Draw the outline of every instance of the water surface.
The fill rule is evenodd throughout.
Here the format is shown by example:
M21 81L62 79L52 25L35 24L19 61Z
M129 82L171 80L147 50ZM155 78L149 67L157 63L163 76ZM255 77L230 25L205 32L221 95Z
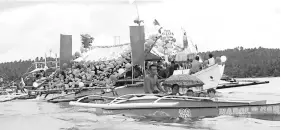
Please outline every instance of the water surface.
M119 115L109 116L98 116L93 113L90 108L72 107L65 103L55 104L33 100L15 100L15 101L0 103L0 129L3 130L109 130L153 130L157 129L166 130L183 130L181 129L190 130L250 130L248 129L257 130L280 130L280 121L263 120L243 117L221 116L213 118L182 120L173 119L159 120L154 120L140 117L136 118L130 118ZM277 78L261 78L257 80L266 80L271 82L269 84L265 84L220 90L219 90L225 98L253 100L268 100L269 103L273 103L280 102L280 77Z

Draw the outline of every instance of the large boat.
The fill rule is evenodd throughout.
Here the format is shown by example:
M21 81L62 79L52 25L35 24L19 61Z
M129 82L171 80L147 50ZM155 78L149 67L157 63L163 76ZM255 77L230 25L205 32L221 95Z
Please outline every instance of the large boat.
M120 96L128 94L139 94L143 93L143 83L138 84L140 85L128 85L116 87L115 90L116 91L118 95L113 95L113 93L109 92L105 92L103 93L100 91L104 89L99 89L98 87L95 89L90 89L84 88L87 90L74 93L64 94L57 94L55 95L53 94L45 98L45 95L39 96L41 97L36 99L44 99L48 101L49 102L57 103L60 102L64 102L75 101L79 98L87 95L91 95L95 94L101 96L109 96L113 97ZM216 64L214 65L209 67L194 74L192 75L194 76L201 80L204 83L203 88L200 88L201 91L201 89L206 90L209 88L214 88L218 85L221 78L220 68L221 65ZM180 89L180 91L185 91L185 89ZM196 91L197 91L197 89L193 90Z
M280 119L280 103L270 104L266 104L266 100L258 101L234 100L223 100L219 99L214 101L209 98L200 97L178 96L169 95L167 96L159 95L137 94L128 94L115 98L103 96L98 96L94 95L83 97L76 101L72 101L68 104L75 106L89 107L92 108L91 110L98 114L108 115L119 114L131 116L133 115L138 116L158 117L181 118L186 119L196 117L211 117L223 115L238 116L244 116L256 118L268 116L272 116L276 119Z

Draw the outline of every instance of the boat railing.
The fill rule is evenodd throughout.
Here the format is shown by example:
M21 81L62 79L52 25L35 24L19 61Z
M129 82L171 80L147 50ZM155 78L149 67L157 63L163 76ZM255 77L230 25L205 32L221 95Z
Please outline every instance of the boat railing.
M171 99L180 100L178 99L187 100L206 100L213 101L209 98L203 97L199 97L185 96L169 95L164 95L148 94L125 94L127 95L123 95L116 98L109 103L110 104L116 103L114 104L116 104L128 101L129 100L136 100L141 97L146 96L154 96L153 100L155 98L156 98L155 101L152 102L156 103L160 101L160 100L167 99ZM136 97L138 98L136 99L131 99L135 97ZM151 98L146 98L149 99L153 99ZM129 98L126 98L127 97Z
M84 99L91 97L100 97L110 99L114 99L112 98L116 99L114 97L104 96L93 94L95 95L90 95L79 98L77 101L78 102L82 101ZM124 98L119 98L122 99Z
M206 100L213 101L209 98L204 97L200 97L186 96L182 96L172 95L168 95L166 96L160 97L156 100L153 102L156 103L160 101L160 100L167 99L176 99L179 100L177 99L188 100Z
M149 96L160 96L162 95L150 94L125 94L127 95L123 95L116 98L109 103L110 104L114 103L118 103L129 100L134 97L138 97ZM127 97L130 96L129 98L125 98L123 97ZM123 101L120 101L121 100Z

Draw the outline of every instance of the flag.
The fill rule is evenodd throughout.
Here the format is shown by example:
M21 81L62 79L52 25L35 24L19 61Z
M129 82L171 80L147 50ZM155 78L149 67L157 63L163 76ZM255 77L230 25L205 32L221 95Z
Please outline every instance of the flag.
M24 82L23 78L21 78L21 82L22 86L25 86L25 82Z
M132 64L133 66L135 65L139 65L143 66L143 65L145 58L144 47L145 39L144 34L145 36L144 31L144 27L142 26L130 26L130 40L131 44L132 58L132 62L133 60Z
M61 69L65 68L63 66L65 62L68 66L70 63L71 58L72 60L72 35L65 35L61 34L60 37L60 53L59 57L60 55L59 59L60 67Z
M197 44L195 44L196 51L198 52Z
M160 26L159 22L155 19L153 22L154 26L159 26ZM160 35L161 33L161 31L162 27L159 27L158 32Z
M183 38L183 47L186 48L188 47L188 40L186 34L187 33L184 33Z
M153 23L155 26L160 26L159 22L155 19Z

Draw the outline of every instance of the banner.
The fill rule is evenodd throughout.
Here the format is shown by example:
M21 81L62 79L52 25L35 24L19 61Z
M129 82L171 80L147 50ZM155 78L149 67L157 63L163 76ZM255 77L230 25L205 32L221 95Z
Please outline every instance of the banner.
M132 65L139 65L143 66L145 58L144 51L145 35L144 30L144 26L130 26L130 40L131 44L132 58Z
M72 35L65 35L61 34L60 37L60 59L59 57L60 61L60 68L63 69L63 65L66 63L68 67L70 67L69 64L70 66L70 61L72 58Z

